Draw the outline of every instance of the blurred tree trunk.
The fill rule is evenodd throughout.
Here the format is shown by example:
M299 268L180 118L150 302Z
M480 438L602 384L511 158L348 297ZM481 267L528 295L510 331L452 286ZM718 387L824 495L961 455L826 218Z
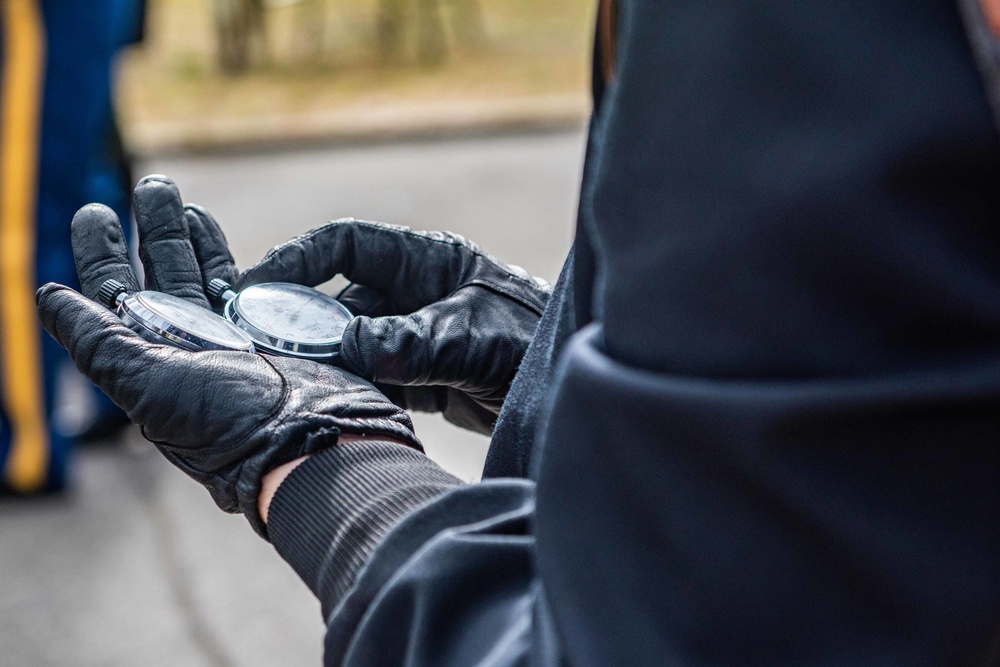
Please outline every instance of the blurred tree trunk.
M480 0L453 0L452 5L453 24L456 38L463 46L475 51L482 49L485 45L487 39L481 4Z
M377 35L379 56L384 60L394 60L399 58L402 50L403 26L405 20L403 0L380 0L377 19Z
M447 55L447 45L440 0L417 0L418 6L418 31L417 56L420 63L426 65L434 65L443 62Z
M265 49L265 21L264 0L211 0L217 35L219 64L223 72L234 74L245 71L256 59L262 57Z
M443 15L444 0L380 0L377 23L378 46L381 57L386 60L399 59L403 52L406 25L411 17L414 23L417 61L426 65L435 65L445 60L448 54L448 38ZM460 6L453 11L455 32L458 39L470 43L481 42L484 33L479 0L458 0ZM408 6L414 9L413 15L407 15Z

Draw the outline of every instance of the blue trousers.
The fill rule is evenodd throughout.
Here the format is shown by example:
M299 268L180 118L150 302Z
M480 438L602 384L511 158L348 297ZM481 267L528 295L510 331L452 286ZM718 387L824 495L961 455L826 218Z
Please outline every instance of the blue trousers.
M0 432L1 489L22 493L57 490L65 486L71 442L52 428L53 400L59 367L67 360L64 351L41 331L35 314L33 294L39 285L52 281L75 286L77 280L69 234L71 218L80 206L99 199L115 206L123 217L128 214L127 196L106 149L113 118L111 99L111 65L115 54L127 39L124 29L134 23L135 0L92 0L82 3L53 0L0 0L0 184Z

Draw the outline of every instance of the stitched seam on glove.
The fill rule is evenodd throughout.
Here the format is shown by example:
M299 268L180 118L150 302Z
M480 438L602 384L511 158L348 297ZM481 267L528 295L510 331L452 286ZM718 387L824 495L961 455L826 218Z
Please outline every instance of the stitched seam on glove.
M520 293L486 279L479 278L475 278L460 285L455 291L456 292L466 287L480 287L511 299L541 317L547 302L542 303L534 302Z
M347 224L359 222L356 218L348 217L330 221L303 234L294 237L285 242L278 245L269 250L260 261L243 271L240 275L240 279L260 266L268 262L268 260L278 254L287 247L298 245L313 238L333 225Z
M280 400L276 401L275 407L239 440L231 446L233 449L237 449L248 441L260 431L263 426L270 423L284 408L287 402L291 392L288 382L284 375L263 355L258 355L277 375L282 383L282 387ZM141 430L144 437L155 445L162 446L169 448L173 451L189 449L163 441L154 440L145 435L145 425L141 425Z
M299 457L313 454L324 449L338 445L341 430L336 426L329 426L305 433L297 448L279 447L275 453L262 459L259 455L266 452L257 452L257 456L247 456L241 460L236 470L236 480L244 479L244 470L248 464L252 463L259 468L254 476L254 480L251 502L255 503L260 493L262 478L272 470ZM326 438L332 434L335 439L331 444L326 445ZM279 421L279 425L287 422L287 417ZM253 510L256 515L258 513L255 504Z
M424 450L415 433L398 422L392 419L383 417L370 417L354 420L341 428L341 434L347 434L365 437L373 437L381 436L400 440L405 445L414 450L422 453Z
M281 381L282 385L282 391L280 400L276 404L275 408L271 411L264 421L264 423L269 422L281 412L285 407L291 394L290 386L286 377L271 361L266 355L258 354L258 356L277 374ZM250 436L260 430L261 426L259 424L255 429L242 440L241 443L246 441Z
M519 275L511 271L508 266L491 256L475 243L458 235L454 235L462 240L436 238L432 237L425 231L416 231L409 227L393 225L371 221L360 220L355 218L333 221L327 224L354 224L380 230L391 230L403 235L422 240L426 242L450 246L467 252L474 257L481 259L506 276L514 280L525 284L530 287L537 289L538 285L532 280ZM325 226L313 231L322 230Z
M436 239L429 236L424 232L419 232L408 227L362 220L354 218L343 218L334 220L294 238L274 248L266 254L264 258L252 267L243 272L243 275L249 273L266 262L286 247L303 243L317 236L333 225L353 224L383 231L390 231L428 242L446 245L467 251L472 256L483 260L511 279L534 289L540 289L536 281L519 275L510 271L507 267L467 239L462 242L455 240Z

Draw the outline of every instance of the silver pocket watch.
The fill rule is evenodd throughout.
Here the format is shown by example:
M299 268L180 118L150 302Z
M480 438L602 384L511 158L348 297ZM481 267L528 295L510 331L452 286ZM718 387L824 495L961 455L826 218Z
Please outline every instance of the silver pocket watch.
M104 282L99 291L101 301L115 310L122 320L148 340L161 343L166 342L188 350L223 350L265 353L328 362L333 360L339 352L343 331L354 315L336 299L315 289L296 284L276 282L254 285L237 292L221 278L210 281L207 291L211 299L225 304L222 316L168 294L146 290L128 294L123 284L112 279Z

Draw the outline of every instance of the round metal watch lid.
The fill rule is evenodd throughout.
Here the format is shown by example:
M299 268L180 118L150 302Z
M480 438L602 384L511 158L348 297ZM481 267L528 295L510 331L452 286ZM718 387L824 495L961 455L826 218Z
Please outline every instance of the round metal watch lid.
M121 304L122 311L141 326L185 348L195 350L229 350L253 352L254 348L251 337L227 320L206 309L169 294L153 291L140 291L126 298Z
M354 316L346 307L334 298L310 287L289 283L274 282L254 285L242 290L226 305L225 314L237 326L249 334L257 346L279 354L309 358L324 359L335 356L339 350L343 331Z

